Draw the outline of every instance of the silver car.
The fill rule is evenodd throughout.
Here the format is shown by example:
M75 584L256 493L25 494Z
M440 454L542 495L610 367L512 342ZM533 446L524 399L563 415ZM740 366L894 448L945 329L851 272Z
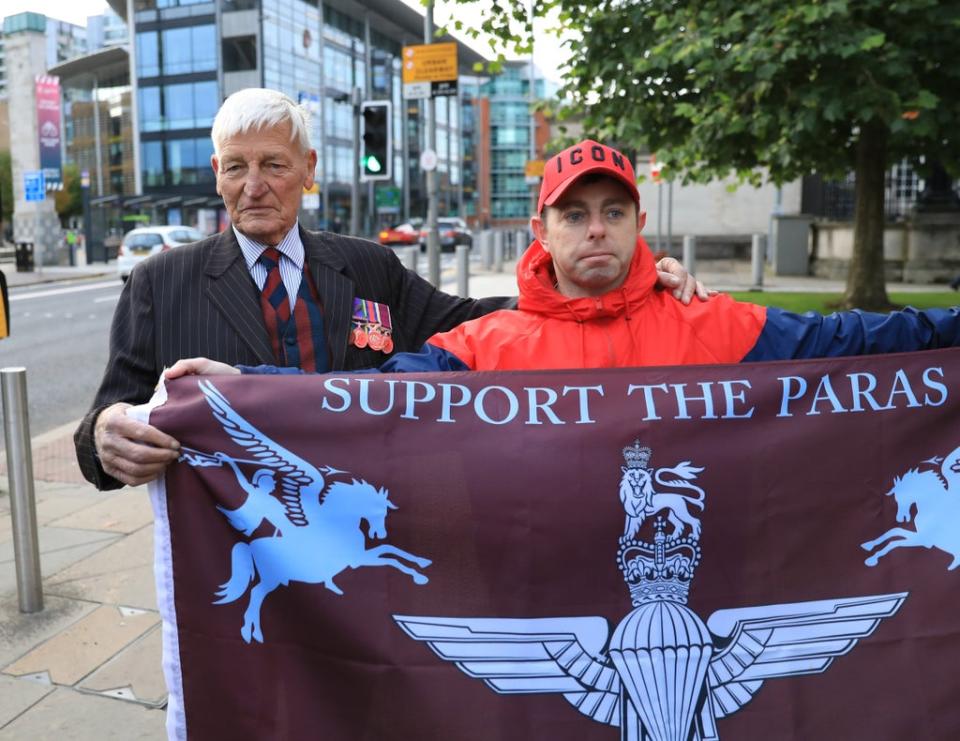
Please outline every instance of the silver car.
M204 235L194 228L183 226L149 226L135 228L124 235L117 256L117 270L122 281L126 282L133 268L148 257L163 252L180 245L194 242L204 238Z

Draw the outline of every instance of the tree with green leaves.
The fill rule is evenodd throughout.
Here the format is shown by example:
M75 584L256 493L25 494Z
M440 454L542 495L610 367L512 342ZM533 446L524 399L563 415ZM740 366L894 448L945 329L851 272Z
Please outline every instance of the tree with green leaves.
M954 176L960 176L960 0L690 0L597 1L533 0L534 15L558 14L560 26L570 38L571 63L562 94L571 98L589 133L625 144L646 144L664 163L666 171L689 183L733 175L755 184L765 177L779 184L813 172L832 179L854 170L856 178L854 251L845 294L846 305L880 310L888 306L883 270L884 176L889 165L907 157L922 171L937 160ZM522 24L529 0L496 0L478 29L522 49L529 41L530 24Z
M79 169L75 164L70 163L65 165L62 170L63 188L55 193L55 208L64 226L72 216L79 216L83 213L81 183Z

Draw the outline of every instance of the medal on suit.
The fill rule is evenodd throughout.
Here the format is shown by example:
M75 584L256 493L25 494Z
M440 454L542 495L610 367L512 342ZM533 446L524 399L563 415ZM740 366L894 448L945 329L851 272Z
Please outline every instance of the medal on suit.
M354 297L353 306L352 321L354 326L351 332L351 343L360 349L368 347L375 351L381 351L387 354L392 353L394 346L392 335L392 321L389 307L385 304Z
M368 343L368 337L365 328L356 325L351 332L351 340L354 345L359 348L362 349L366 347Z

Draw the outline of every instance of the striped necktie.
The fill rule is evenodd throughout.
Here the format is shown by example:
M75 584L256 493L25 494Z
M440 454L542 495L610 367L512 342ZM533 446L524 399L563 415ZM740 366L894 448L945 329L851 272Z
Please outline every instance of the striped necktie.
M293 312L291 312L289 296L282 280L279 267L281 254L276 248L266 248L259 259L267 270L267 277L261 293L261 309L275 359L279 365L300 368L307 372L325 372L330 369L327 342L324 332L324 320L322 307L307 270L302 276Z
M286 327L290 317L290 306L289 297L280 273L280 263L281 255L275 247L267 247L258 259L267 268L267 277L261 293L261 306L265 320L268 324L273 318L273 327L268 326L268 333L271 338L275 358L280 362L283 357L280 346L280 338L284 336Z

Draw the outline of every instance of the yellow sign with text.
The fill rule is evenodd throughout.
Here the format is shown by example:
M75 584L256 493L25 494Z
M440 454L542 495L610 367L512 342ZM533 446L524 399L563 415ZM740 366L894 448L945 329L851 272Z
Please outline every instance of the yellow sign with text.
M406 46L402 49L403 59L402 79L404 84L428 82L436 82L453 81L458 79L457 46L454 42Z
M545 168L545 160L527 160L525 164L525 176L529 178L532 177L543 177Z

